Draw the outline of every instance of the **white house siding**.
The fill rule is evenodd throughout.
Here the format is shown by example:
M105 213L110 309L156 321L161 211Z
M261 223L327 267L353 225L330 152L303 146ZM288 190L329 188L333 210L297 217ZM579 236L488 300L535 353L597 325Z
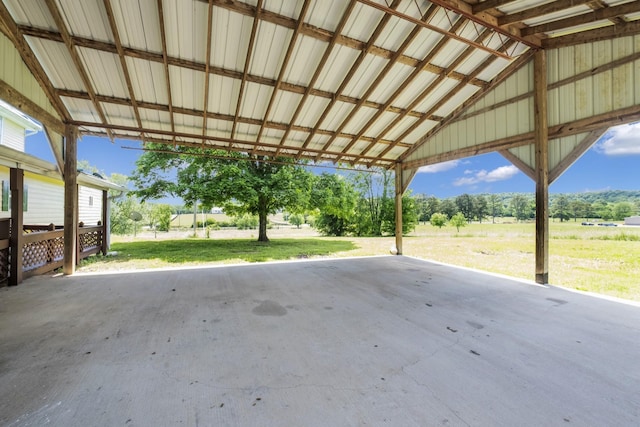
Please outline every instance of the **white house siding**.
M52 223L57 226L62 226L64 222L64 187L62 182L51 178L39 176L25 171L24 183L27 188L28 210L24 212L23 221L24 224L40 225L46 225Z
M84 223L86 225L97 225L98 221L102 221L102 190L80 186L79 189L79 221Z
M19 151L24 152L25 140L25 129L19 125L9 120L3 120L1 140L2 145L4 145Z

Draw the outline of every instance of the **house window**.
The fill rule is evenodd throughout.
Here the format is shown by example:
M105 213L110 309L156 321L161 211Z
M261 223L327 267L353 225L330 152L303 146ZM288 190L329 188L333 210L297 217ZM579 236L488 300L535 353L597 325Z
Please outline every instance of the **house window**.
M93 196L89 196L89 206L93 206Z
M4 211L9 211L10 201L9 203L10 197L9 182L3 180L2 183L2 191L1 210Z
M10 211L11 195L9 185L9 181L2 181L2 187L1 192L2 190L1 201L1 211ZM28 211L28 185L24 185L23 196L23 211L26 212Z

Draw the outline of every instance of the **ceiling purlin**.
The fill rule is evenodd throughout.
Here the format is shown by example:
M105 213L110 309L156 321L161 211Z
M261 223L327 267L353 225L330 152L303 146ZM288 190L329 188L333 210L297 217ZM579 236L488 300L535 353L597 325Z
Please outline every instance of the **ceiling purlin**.
M497 86L518 70L525 64L530 61L535 51L533 50L528 50L515 60L505 69L501 72L481 90L477 92L464 102L432 129L423 136L406 151L400 156L399 161L403 162L414 152L427 142L432 136L457 119L460 115Z
M524 28L521 30L523 34L529 34L544 33L580 25L601 20L615 18L632 13L640 12L640 2L635 1L612 7L607 7L580 15L547 23Z
M485 1L481 1L477 3L472 6L472 11L475 15L486 11L490 9L494 9L513 2L516 0L487 0Z
M244 92L247 80L250 63L256 39L257 27L258 26L262 10L262 6L263 0L258 0L253 19L252 27L249 42L245 59L243 72L241 78L240 88L236 104L236 108L231 133L231 139L235 138L235 134L244 95Z
M463 55L465 60L468 55L469 50L474 48L467 48L457 60L439 74L437 79L432 82L428 87L409 104L406 110L411 110L421 103L429 94L433 92L441 82L451 72L455 69L460 62L460 59ZM379 141L383 136L389 132L407 116L404 114L400 114L380 132L378 137L373 140L361 153L363 155L372 149ZM441 52L450 40L444 36L438 43L427 55L421 63L426 64L433 60L437 54ZM456 32L466 21L464 18L457 21L452 28ZM425 120L431 117L425 114L424 116ZM400 138L395 138L396 141L400 141ZM486 35L481 36L486 38Z
M297 25L292 35L281 67L266 110L263 119L262 125L261 125L257 135L256 142L260 143L264 129L264 123L268 120L276 98L284 77L286 71L297 41L309 7L310 0L305 0L299 16ZM255 150L251 153L254 154Z
M325 144L323 149L328 149L335 140L337 136L346 126L360 110L364 101L368 99L396 64L398 59L413 42L422 29L420 26L415 26L398 49L386 64L384 68L376 77L362 96L356 105L338 127L333 135ZM437 6L431 5L422 16L422 20L427 21L430 19L438 8ZM343 149L343 153L347 153L350 149L357 141L357 139L352 139L347 146ZM341 156L336 161L340 161Z
M167 92L167 96L171 131L175 136L175 126L172 96L171 83L170 79L168 58L166 38L164 14L163 4L163 0L157 0L157 4L161 39L162 53L162 61L164 69L165 81ZM174 135L173 139L173 143L176 144L176 140Z
M292 125L284 123L266 121L264 127L281 130L285 130L291 127L293 131L298 131L306 133L311 132L311 128L297 125ZM96 95L99 102L126 106L130 105L130 101L125 98L119 98L102 95ZM90 100L89 96L84 92L58 89L56 92L57 96ZM158 111L168 112L169 110L167 105L142 101L138 101L138 108L147 109ZM204 111L178 107L173 107L173 111L177 114L181 114L196 117L202 117ZM209 112L207 117L211 119L231 122L235 119L233 115ZM238 123L260 126L263 121L261 119L257 119L246 117L238 117ZM324 129L319 129L317 133L323 135L333 135L332 131ZM350 139L355 136L347 133L341 133L339 137ZM392 144L391 140L381 140L380 143L387 144ZM370 137L363 137L362 140L369 141L374 139ZM408 148L410 144L401 144L402 147ZM281 149L290 149L291 147L282 146ZM100 127L99 122L93 126Z
M410 134L433 114L453 96L461 90L467 85L463 80L447 93L447 96L441 98L427 111L423 117L416 120L400 135L394 139L397 141L401 141ZM448 69L453 70L466 60L475 50L469 46L466 50L456 57L456 60L449 65ZM488 67L497 58L493 57L488 57L485 61L473 70L467 77L469 79L473 78ZM412 105L420 102L436 89L440 83L439 79L435 81L413 101ZM491 36L491 30L486 29L475 39L480 42ZM393 143L384 149L378 156L381 158L392 149L396 147ZM517 42L513 40L510 40L501 48L506 51L513 44ZM372 143L367 148L362 154L366 154L376 144ZM391 130L393 126L389 125L380 135L383 136L387 129ZM440 78L443 79L447 77L446 73Z
M519 27L510 23L500 25L497 17L487 12L475 12L472 6L463 0L433 0L431 2L456 12L476 23L491 29L501 34L510 38L515 39L532 47L537 48L541 47L541 41L538 37L530 36L523 36Z
M395 9L375 2L371 0L358 0L359 2L371 7L385 12L385 15L392 15L415 24L442 35L453 39L465 44L487 52L493 55L507 59L511 59L507 53L491 48L480 43L475 42L457 34L434 25L430 24L412 16L400 12ZM436 1L431 3L437 3Z
M636 20L616 25L609 25L604 27L582 32L569 34L564 36L554 37L548 38L543 40L543 47L546 49L551 49L603 40L640 34L640 20Z
M356 2L355 0L350 0L336 29L324 52L322 57L317 66L311 79L305 88L304 93L289 123L290 123L281 139L280 144L283 146L288 136L293 129L299 115L318 78L321 74L328 59L329 58L338 37L341 33L352 12ZM280 153L281 149L277 149L275 154L276 156Z
M514 13L502 16L498 18L498 24L502 26L546 15L588 3L593 0L557 0Z
M255 143L250 141L240 141L235 139L207 136L203 136L198 133L194 134L183 132L174 132L158 129L139 128L135 126L129 126L105 124L98 127L108 130L137 133L142 132L148 135L147 139L150 141L159 141L168 144L184 146L193 146L201 148L202 144L195 145L185 140L179 140L173 143L173 137L203 141L213 141L228 144L228 143L250 145L254 147ZM329 159L337 157L340 153L331 151L324 151L317 149L309 148L304 151L314 154L323 154ZM88 127L95 128L96 124L92 122L76 121L72 121L71 124L81 127ZM259 145L266 149L274 150L278 148L280 144L264 143L264 142ZM226 150L246 152L248 148L232 147L225 147ZM83 135L104 135L103 133L92 131L84 131ZM371 156L363 158L367 161L380 160ZM297 147L287 147L286 150L301 150ZM274 151L262 151L267 155L271 156ZM130 134L122 134L123 138L131 138ZM316 157L307 155L302 157L309 158ZM157 137L166 135L167 139Z
M209 73L211 54L212 25L213 10L213 6L211 1L209 1L208 9L207 24L207 37L205 58L205 73L204 92L203 111L203 115L202 136L206 135L207 125L207 119L209 96Z
M364 47L361 51L358 57L354 62L342 81L339 87L335 92L333 97L324 110L318 119L312 131L307 137L301 148L303 149L307 148L320 126L327 116L344 90L351 80L351 79L373 46L375 42L386 26L391 18L391 14L384 14ZM401 0L394 0L390 8L395 8L400 4Z
M79 74L95 108L102 122L105 124L107 123L106 117L100 103L96 100L96 95L87 72L84 67L80 58L76 47L73 42L61 16L57 6L54 0L46 0L46 4L51 14L69 52L73 62ZM114 141L113 136L110 131L106 131L112 141Z
M142 123L137 103L137 99L134 92L129 71L126 62L118 29L115 21L111 4L111 0L104 0L104 4L110 27L118 53L118 55L125 79L130 99L130 104L133 108L136 121L139 127L142 128ZM141 135L143 142L144 140L144 135Z
M72 118L62 102L59 96L57 96L55 90L46 73L25 39L20 27L14 21L4 3L0 0L0 20L8 32L7 36L16 47L25 63L32 73L34 77L44 91L49 101L63 121L67 122Z

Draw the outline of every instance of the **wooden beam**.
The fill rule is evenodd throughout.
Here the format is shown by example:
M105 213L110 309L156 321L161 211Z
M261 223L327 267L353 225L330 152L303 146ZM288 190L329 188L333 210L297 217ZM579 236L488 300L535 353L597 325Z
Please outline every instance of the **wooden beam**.
M44 130L46 137L54 155L59 174L64 180L64 137L57 133L52 131L50 128L45 125Z
M385 13L380 21L379 21L364 47L357 58L353 63L351 67L336 90L331 100L325 108L316 122L312 131L308 136L303 144L302 148L307 148L320 126L327 116L353 77L361 64L369 53L375 42L386 26L391 19L391 15ZM397 7L401 2L398 0L394 0L390 7L392 8Z
M403 173L402 164L398 162L395 167L395 238L395 242L397 253L397 255L402 255L403 251L403 224L402 211L403 181Z
M556 37L548 38L543 40L543 49L553 49L568 46L605 40L635 35L640 34L640 20L636 20L629 22L623 23L616 25L609 25L602 28Z
M66 109L59 97L55 96L55 90L46 73L29 45L26 41L24 35L21 31L20 27L14 22L9 12L4 3L0 1L0 20L9 33L8 36L18 51L23 61L32 74L35 79L43 90L47 98L62 120L66 120L70 118L70 114ZM42 117L51 116L48 112ZM58 122L61 119L55 118Z
M608 128L605 127L591 131L570 153L549 172L549 184L551 184L558 178L576 161L606 132Z
M564 10L590 2L591 0L557 0L514 13L502 16L503 17L498 18L498 24L502 26L517 22L519 22L557 12Z
M508 150L499 150L498 152L506 159L515 166L522 172L530 178L535 181L536 177L535 169L527 164L518 157Z
M74 65L85 87L87 92L90 96L95 109L103 123L108 123L104 112L100 104L96 99L96 95L90 78L84 66L83 65L76 47L66 27L64 20L61 15L55 0L45 0L48 9L57 27L71 57ZM113 142L113 137L108 130L107 133Z
M63 270L65 275L71 275L75 273L76 260L78 213L78 197L77 174L77 149L78 127L71 125L67 125L65 136L65 171L64 175L65 179L64 186L64 261Z
M405 20L429 30L478 49L489 53L497 57L500 57L506 59L511 59L510 56L502 52L461 36L455 33L411 16L398 11L394 8L369 0L357 0L361 3L384 12L386 16L392 15L398 18Z
M175 125L172 96L171 85L169 70L169 60L167 52L166 34L165 25L163 4L163 0L157 0L157 4L159 20L159 24L161 37L162 52L161 59L164 69L165 82L167 91L167 96L169 111L170 124L172 133L175 133ZM173 138L175 143L175 135Z
M609 127L640 121L640 105L632 106L586 118L556 125L548 128L548 139L551 140ZM522 146L534 143L535 139L534 131L528 132L482 143L425 158L403 161L404 169L416 168L445 161L458 159Z
M549 259L549 199L548 195L549 181L549 151L548 128L547 89L547 73L546 52L541 50L534 55L534 117L536 190L536 272L535 279L537 283L547 284L549 271L548 263Z
M507 4L508 4L513 2L517 0L484 0L486 1L481 1L473 5L472 8L473 13L476 14L492 9L495 9Z
M521 34L519 26L510 24L504 25L499 25L499 18L487 12L474 12L473 7L468 3L462 0L431 0L431 2L453 11L478 24L504 36L518 41L534 48L539 48L541 44L540 38L531 36L525 37Z
M338 127L333 135L325 144L323 149L328 149L335 140L337 136L359 111L364 101L369 98L392 69L397 62L398 57L403 54L422 30L417 25L405 39L394 56L386 64L382 71L376 77L361 97L360 102L351 110L347 116ZM421 72L421 68L416 67L410 76L408 76L394 93L367 123L360 131L347 145L342 151L346 153L359 141L359 139L374 122L399 95ZM422 20L427 21L437 11L437 7L429 7L422 17ZM439 49L436 47L429 52L427 58L433 58ZM462 19L455 23L453 27L460 27ZM440 42L449 40L444 38ZM425 62L430 62L426 58Z
M10 175L11 211L11 226L10 245L11 257L9 273L9 286L15 286L21 283L23 279L23 210L24 182L24 170L16 168L10 168Z
M321 74L332 51L336 43L337 38L341 33L355 6L356 2L355 0L350 0L332 37L324 51L323 55L317 66L311 79L307 85L301 100L299 102L287 128L281 139L280 145L284 145L285 141L292 130L295 123L318 78ZM280 149L276 151L276 156L280 153Z
M110 201L108 195L108 190L102 190L102 240L101 251L103 256L106 256L109 249L110 243Z
M403 161L406 159L423 145L428 142L431 137L458 118L465 111L477 102L519 69L528 62L533 54L533 51L527 51L496 76L483 90L479 91L468 99L438 124L435 128L431 130L410 147L399 159Z
M209 76L211 54L212 38L213 16L213 2L210 0L208 5L207 24L207 31L205 61L205 78L203 96L203 113L202 136L206 135L208 110L209 98L209 86L210 74Z
M237 124L239 119L243 100L245 87L249 73L250 62L252 55L256 39L256 34L262 8L262 0L258 0L255 15L254 15L247 53L245 57L244 67L241 79L240 87L236 105L235 115L233 121L231 133L231 139L235 138Z
M276 82L272 91L262 123L260 126L256 139L259 141L262 137L265 128L264 123L268 120L276 98L282 84L287 68L295 47L310 4L310 0L304 0L302 8L292 35L289 42Z
M614 18L634 13L640 12L640 2L635 1L621 5L599 9L576 16L524 28L520 31L524 35L530 35L564 29L593 22Z
M7 102L19 110L39 121L41 123L56 132L60 133L64 133L64 125L62 121L38 105L18 91L12 87L7 83L0 79L0 98Z

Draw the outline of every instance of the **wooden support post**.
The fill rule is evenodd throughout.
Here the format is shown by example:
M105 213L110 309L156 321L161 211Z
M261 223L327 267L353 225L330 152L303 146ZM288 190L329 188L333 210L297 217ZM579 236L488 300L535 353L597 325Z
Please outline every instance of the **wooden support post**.
M11 225L10 248L11 254L9 286L15 286L22 282L23 278L23 200L24 178L24 170L11 167L10 172L11 213Z
M402 234L403 229L402 218L402 214L403 176L402 163L398 162L395 168L395 213L396 211L395 220L395 240L397 252L397 255L402 255Z
M78 204L77 165L77 141L78 131L76 126L67 125L65 129L64 170L65 189L64 193L64 257L63 270L64 274L69 275L75 273L77 240Z
M109 249L110 244L109 237L109 231L110 227L109 220L110 216L109 209L110 209L108 195L108 191L103 189L102 194L102 240L101 244L103 257L104 255L105 257Z
M536 187L536 282L542 284L548 284L549 236L549 200L548 196L549 178L548 143L547 93L547 76L546 53L543 49L535 52L534 61L534 111L535 133L535 165Z

